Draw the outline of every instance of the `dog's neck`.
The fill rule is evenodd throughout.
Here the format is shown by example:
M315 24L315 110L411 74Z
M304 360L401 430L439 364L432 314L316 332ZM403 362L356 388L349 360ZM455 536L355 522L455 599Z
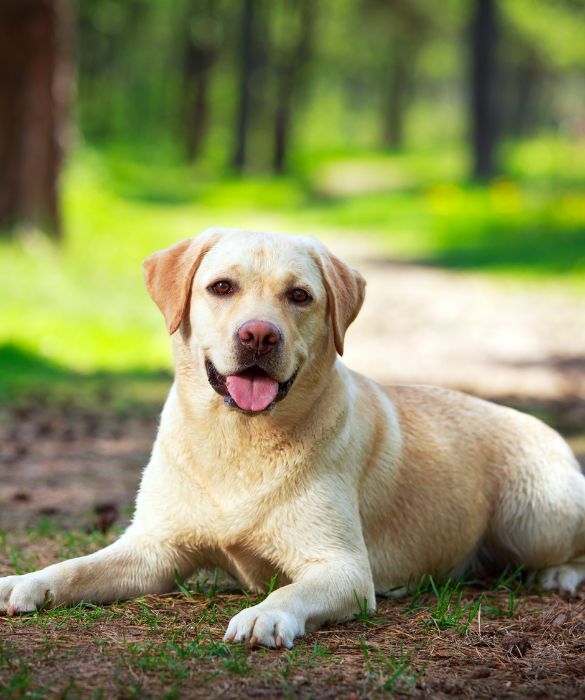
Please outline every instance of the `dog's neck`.
M338 434L347 416L349 401L339 399L346 391L348 370L337 360L334 349L330 354L323 354L318 361L302 369L288 395L268 412L250 416L225 405L223 399L209 385L203 363L197 363L190 352L175 352L176 378L161 418L159 437L169 458L193 478L202 477L206 483L212 480L220 488L234 489L243 494L257 494L259 499L266 490L271 492L281 484L294 482L306 478L306 472L315 466L311 455L323 450L323 444Z

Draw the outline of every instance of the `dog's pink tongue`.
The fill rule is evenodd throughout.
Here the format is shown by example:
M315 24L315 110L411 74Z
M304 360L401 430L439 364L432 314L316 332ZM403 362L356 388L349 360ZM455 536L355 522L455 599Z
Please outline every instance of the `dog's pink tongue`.
M244 373L240 375L231 375L226 378L226 383L229 393L240 409L251 411L261 411L268 407L276 398L278 391L278 382L266 375L252 375Z

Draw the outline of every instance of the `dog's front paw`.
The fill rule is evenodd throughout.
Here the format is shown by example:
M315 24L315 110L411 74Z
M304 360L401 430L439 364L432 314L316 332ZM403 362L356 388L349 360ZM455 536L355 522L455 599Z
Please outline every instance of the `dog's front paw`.
M304 630L295 617L289 613L277 609L263 608L261 604L242 611L232 618L224 637L224 641L248 642L253 646L259 645L274 648L286 647L292 648L295 637L303 634Z
M6 612L10 615L36 611L54 597L49 583L42 577L35 573L16 576L10 576L0 579L0 612Z

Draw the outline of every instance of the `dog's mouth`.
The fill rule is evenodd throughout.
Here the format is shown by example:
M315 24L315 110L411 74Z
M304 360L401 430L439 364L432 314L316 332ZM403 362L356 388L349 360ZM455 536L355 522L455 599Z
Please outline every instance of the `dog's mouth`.
M297 371L286 382L279 382L273 378L264 370L256 365L247 368L237 373L229 375L221 375L210 361L206 361L206 369L209 383L216 392L224 397L224 402L226 406L250 413L258 413L272 409L277 402L285 398L296 378Z

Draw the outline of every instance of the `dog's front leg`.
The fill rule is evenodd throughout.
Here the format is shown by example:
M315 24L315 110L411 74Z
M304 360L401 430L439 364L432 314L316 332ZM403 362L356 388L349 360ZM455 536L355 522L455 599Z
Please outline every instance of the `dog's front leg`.
M176 571L183 576L190 574L196 564L188 552L162 537L160 533L140 532L132 525L121 538L111 545L93 554L65 561L28 574L0 578L0 610L12 615L36 610L44 604L74 604L81 601L103 603L124 599L143 594L168 592L174 587Z
M293 582L271 593L262 603L242 611L230 621L224 640L237 642L244 641L270 647L292 647L294 639L304 633L306 629L315 630L326 622L342 621L348 619L363 606L375 610L375 592L366 552L360 556L340 557L307 565Z

